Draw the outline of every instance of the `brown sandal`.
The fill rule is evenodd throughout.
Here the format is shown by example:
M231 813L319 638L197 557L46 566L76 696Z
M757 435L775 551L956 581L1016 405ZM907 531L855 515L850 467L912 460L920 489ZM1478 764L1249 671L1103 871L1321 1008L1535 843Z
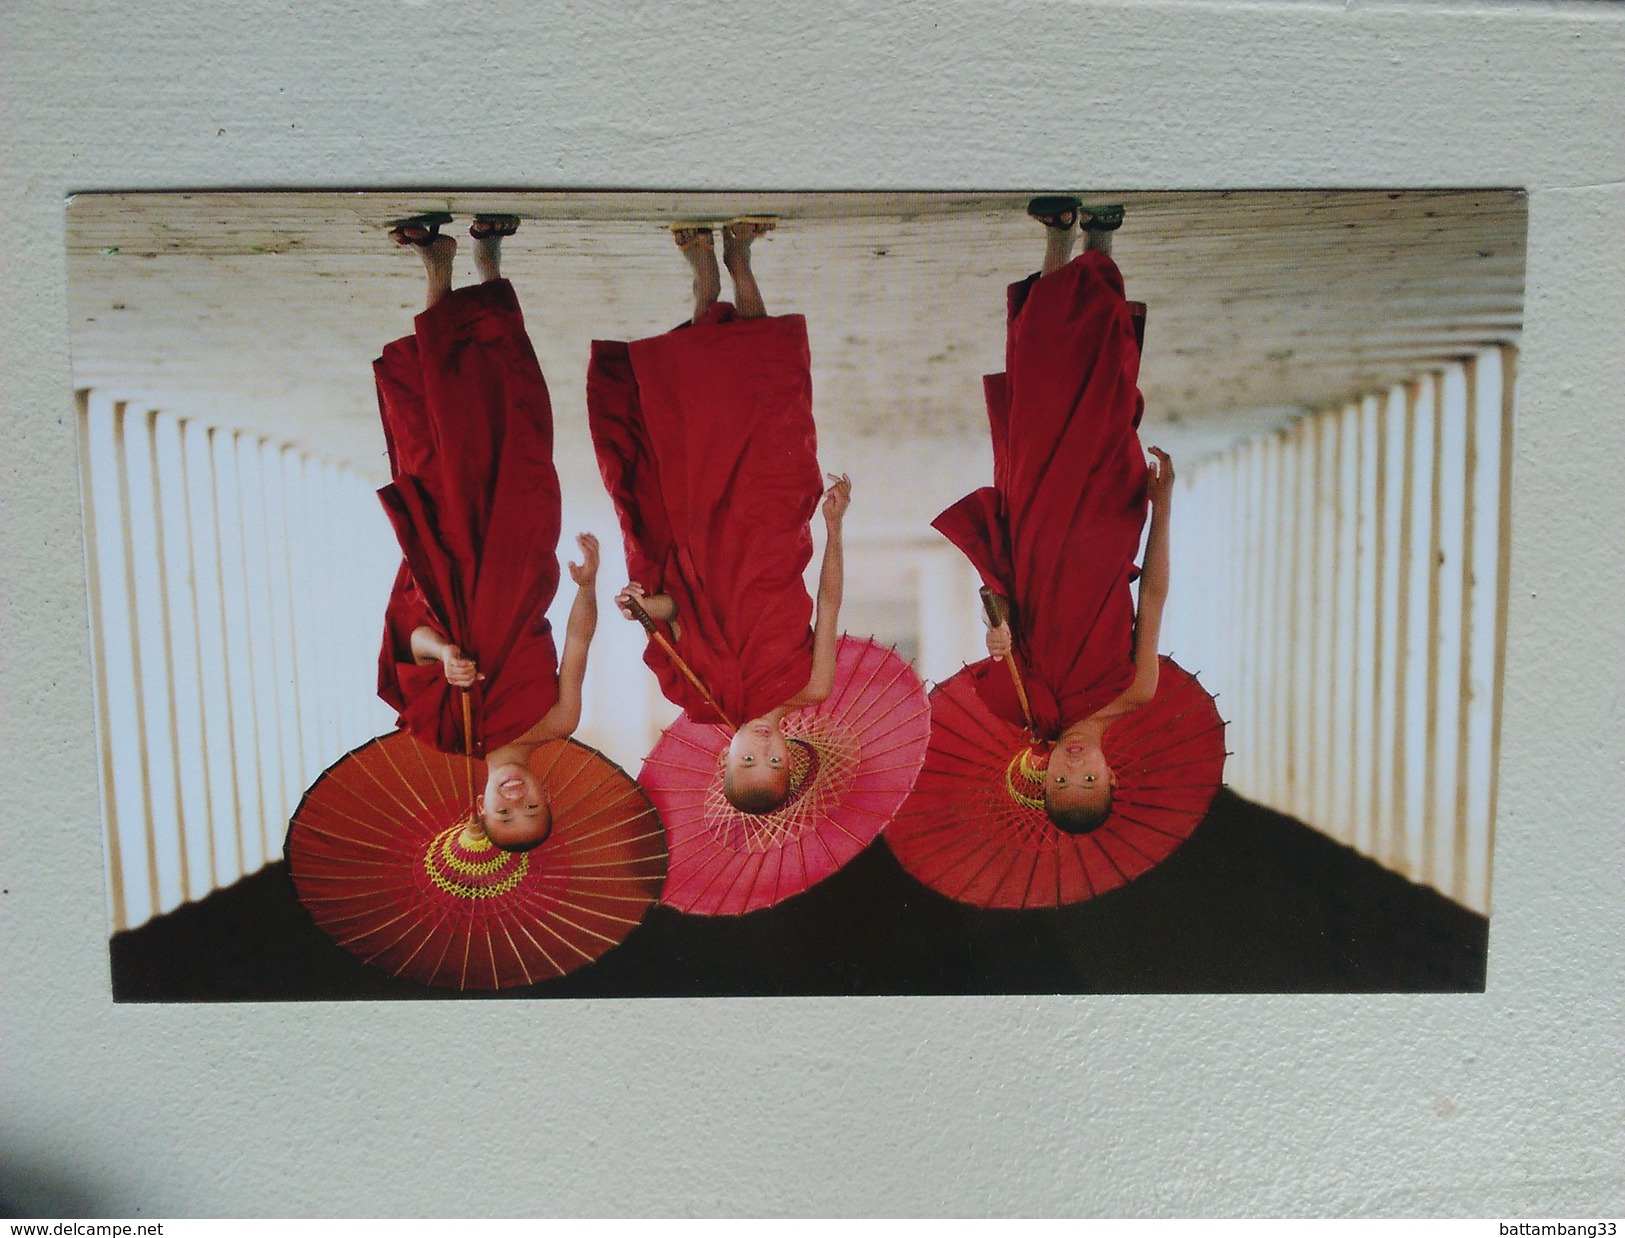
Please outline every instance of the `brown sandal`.
M522 221L518 215L510 214L493 214L483 213L475 215L469 229L469 236L477 240L494 238L499 239L510 237L516 233Z
M688 220L690 221L675 221L668 224L667 228L673 235L675 242L677 232L692 231L697 235L686 242L678 241L678 248L685 250L701 243L714 244L714 225L709 222Z
M730 229L737 224L755 224L764 225L762 231L758 236L763 235L776 229L779 219L777 215L743 215L729 219L724 226Z

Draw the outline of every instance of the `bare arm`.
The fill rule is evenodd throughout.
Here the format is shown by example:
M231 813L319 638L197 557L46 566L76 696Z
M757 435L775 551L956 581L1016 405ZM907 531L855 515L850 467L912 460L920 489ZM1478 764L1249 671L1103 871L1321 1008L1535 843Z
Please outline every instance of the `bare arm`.
M583 687L589 649L597 624L596 577L599 551L597 539L588 533L576 537L583 554L583 565L569 564L570 575L577 585L577 592L568 618L558 677L558 699L548 713L516 742L537 743L570 736L579 725L583 699Z
M443 665L447 681L455 687L468 688L484 676L479 674L474 661L463 657L462 651L430 626L425 625L415 628L411 637L411 650L415 662L423 665L439 662Z
M787 703L791 709L818 703L828 698L834 687L839 614L844 586L844 553L842 539L842 522L850 500L850 479L844 475L832 479L833 483L826 493L823 506L828 535L821 567L813 636L812 673L805 688Z
M1139 590L1139 603L1135 629L1135 679L1129 688L1103 712L1123 713L1148 703L1156 694L1159 671L1158 649L1161 624L1170 582L1169 520L1174 473L1169 457L1159 449L1151 448L1160 466L1150 481L1151 521Z
M629 603L633 600L639 601L650 618L671 623L677 619L677 608L674 598L664 594L647 594L639 582L629 582L616 596L615 601L623 616L629 619L633 618Z
M425 664L441 661L445 650L452 647L434 628L425 625L414 629L411 638L411 650L416 663Z

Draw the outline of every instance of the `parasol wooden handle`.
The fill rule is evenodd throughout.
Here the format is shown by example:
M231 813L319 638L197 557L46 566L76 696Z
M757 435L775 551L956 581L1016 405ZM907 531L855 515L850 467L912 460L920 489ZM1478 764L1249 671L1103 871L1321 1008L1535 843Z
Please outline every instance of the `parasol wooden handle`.
M471 690L465 688L459 690L462 718L465 756L471 760L475 759L475 743L472 726ZM469 766L469 801L471 814L469 825L465 829L465 835L479 820L478 797L474 784L473 768Z
M997 627L1005 623L1008 617L1008 605L1005 599L988 586L982 586L979 591L985 615L991 627Z
M659 645L678 669L700 693L730 729L736 729L735 725L710 694L702 682L689 667L636 598L627 598L627 607L632 616Z
M472 727L471 691L465 688L460 691L464 746L465 755L471 758L475 755L475 745Z
M635 597L628 597L626 602L630 615L642 625L648 635L657 639L663 637L652 617Z
M1007 623L1009 613L1007 600L988 587L984 585L980 590L980 596L990 627L997 627ZM1008 652L1004 658L1029 732L1035 731L1030 705L1019 670L1012 654Z

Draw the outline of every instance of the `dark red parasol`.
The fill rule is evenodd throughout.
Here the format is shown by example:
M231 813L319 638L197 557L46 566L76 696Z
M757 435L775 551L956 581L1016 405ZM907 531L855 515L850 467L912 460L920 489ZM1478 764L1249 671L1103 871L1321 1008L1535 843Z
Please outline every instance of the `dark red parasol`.
M663 835L652 805L628 775L597 751L572 740L554 740L534 750L529 763L550 793L554 828L544 843L529 852L503 852L477 832L465 832L474 796L487 777L484 762L433 750L402 731L370 741L331 766L307 792L290 824L285 854L300 899L320 927L341 945L373 965L427 984L464 989L491 989L536 983L590 963L628 935L659 896L666 869Z
M683 911L707 915L737 915L776 904L827 877L864 850L909 795L930 737L930 712L923 683L902 657L870 640L840 638L835 685L826 702L791 713L784 723L793 762L790 799L772 814L752 815L735 810L722 795L723 762L732 733L725 726L695 723L684 714L668 727L644 764L639 778L667 829L670 862L662 902Z
M960 901L988 908L1052 907L1083 901L1135 879L1166 858L1198 826L1220 785L1225 757L1224 724L1210 695L1191 674L1163 656L1154 700L1109 726L1101 746L1118 779L1111 812L1098 829L1080 836L1056 830L1043 809L1043 774L1048 758L1047 745L1030 745L1026 733L988 712L965 670L938 685L931 693L932 739L922 772L910 797L886 831L886 841L906 869L930 888Z

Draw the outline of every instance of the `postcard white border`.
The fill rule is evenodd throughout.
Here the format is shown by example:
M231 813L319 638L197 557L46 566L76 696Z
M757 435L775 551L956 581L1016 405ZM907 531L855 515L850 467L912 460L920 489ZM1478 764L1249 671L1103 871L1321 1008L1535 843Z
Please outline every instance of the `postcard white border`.
M1619 1205L1618 949L1622 934L1617 624L1625 596L1618 460L1625 458L1624 265L1625 11L1615 6L1122 3L670 6L374 3L67 5L21 0L0 11L5 310L0 316L4 689L0 949L0 1181L15 1198L63 1200L60 1215L455 1214L1553 1214ZM89 652L64 287L63 196L76 189L416 187L1209 188L1510 186L1530 189L1527 321L1520 367L1504 744L1487 995L1478 996L885 999L114 1007L109 992Z

